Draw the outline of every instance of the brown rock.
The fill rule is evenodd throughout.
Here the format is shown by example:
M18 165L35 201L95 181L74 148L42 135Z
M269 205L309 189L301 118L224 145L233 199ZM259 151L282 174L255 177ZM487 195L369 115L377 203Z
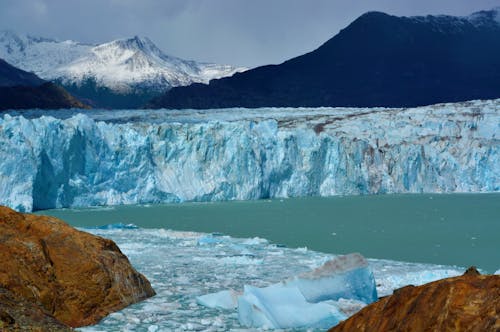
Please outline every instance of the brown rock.
M0 331L7 331L60 332L68 332L73 330L70 327L60 322L41 308L33 303L25 301L16 297L6 289L0 288Z
M149 297L155 294L148 280L134 269L113 241L76 230L56 218L18 213L6 207L0 207L0 271L0 288L4 288L16 297L39 307L47 314L72 327L94 324L108 314Z
M500 275L486 275L482 276L474 269L470 269L463 276L444 279L417 287L409 286L396 290L392 296L385 297L363 309L348 319L329 330L333 332L346 331L382 331L386 332L391 331L423 332L428 331L476 331L480 332L495 331L500 331Z

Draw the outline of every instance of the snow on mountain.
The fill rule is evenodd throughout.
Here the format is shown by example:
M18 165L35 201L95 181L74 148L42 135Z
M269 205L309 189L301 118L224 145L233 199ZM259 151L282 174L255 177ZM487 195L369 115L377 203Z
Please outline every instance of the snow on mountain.
M190 61L166 55L147 38L135 37L128 39L117 40L99 45L90 45L68 40L62 42L50 39L19 35L9 31L2 31L0 35L0 57L12 64L25 70L30 71L47 80L55 80L67 85L72 84L78 85L89 79L95 80L97 86L106 87L118 92L127 93L137 89L150 89L162 91L175 86L188 85L194 82L206 83L211 79L232 75L236 72L245 70L245 68L238 68L226 65L220 65Z
M489 10L478 11L468 16L459 17L461 16L440 15L414 16L407 18L409 19L421 22L429 23L434 26L435 29L444 32L451 32L450 28L457 30L464 29L465 25L471 24L477 28L486 27L500 27L500 7Z
M481 11L474 13L466 18L468 21L477 27L481 26L490 25L488 26L500 25L500 7L497 7L490 10Z
M86 206L191 201L242 200L283 197L389 193L500 192L500 100L438 105L406 109L335 108L241 109L190 111L143 110L110 112L95 110L79 114L71 111L11 113L0 118L0 204L23 210Z
M59 67L72 62L88 53L93 46L68 40L63 42L59 42L53 39L42 38L25 35L17 34L11 31L0 31L0 58L17 67L27 71L33 72L44 79L50 80L52 77L52 72Z

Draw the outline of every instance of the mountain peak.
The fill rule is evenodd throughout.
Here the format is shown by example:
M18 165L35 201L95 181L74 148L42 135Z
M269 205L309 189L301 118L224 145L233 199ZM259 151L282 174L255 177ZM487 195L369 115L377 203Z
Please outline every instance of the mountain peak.
M476 26L481 26L490 25L500 26L500 7L496 7L490 10L485 10L476 12L465 18L469 21L469 22Z
M28 44L43 43L55 43L59 41L55 39L49 38L27 34L20 34L10 29L6 29L4 30L0 30L0 43L12 43L16 44L20 47L24 47Z
M374 24L377 22L384 21L390 18L395 20L402 19L407 19L414 22L436 25L460 26L464 24L469 23L477 27L491 27L500 26L500 6L488 10L484 10L473 13L469 16L461 17L446 15L435 15L417 16L399 17L387 14L387 13L375 11L370 11L363 14L350 25L355 25L360 23L369 24Z
M130 38L119 39L99 45L93 48L93 52L101 56L104 56L109 59L114 58L119 59L130 58L136 53L142 54L143 56L151 58L151 61L175 60L176 59L165 54L147 37L134 36Z
M183 108L274 107L323 106L372 107L376 106L395 107L405 107L477 99L499 98L500 70L500 26L497 21L498 13L497 9L474 14L469 18L442 15L434 16L399 17L377 12L369 12L361 16L314 51L289 60L279 65L258 67L241 74L219 80L213 80L208 85L195 85L173 88L151 103L151 107Z
M57 41L45 38L19 35L11 31L0 32L0 57L17 67L35 73L44 79L54 81L62 84L76 95L94 100L100 105L107 107L115 107L114 101L109 102L97 92L95 97L87 97L88 91L110 91L118 95L117 99L132 93L157 94L175 86L186 85L196 82L208 83L212 79L228 76L247 68L237 68L229 66L195 62L174 57L163 53L149 38L137 35L130 38L124 38L97 45L91 45L70 41ZM140 106L128 103L128 107Z
M111 43L115 43L122 46L123 47L134 49L149 49L154 48L154 49L158 48L156 46L149 38L145 37L137 36L137 35L131 38L119 39L111 42Z

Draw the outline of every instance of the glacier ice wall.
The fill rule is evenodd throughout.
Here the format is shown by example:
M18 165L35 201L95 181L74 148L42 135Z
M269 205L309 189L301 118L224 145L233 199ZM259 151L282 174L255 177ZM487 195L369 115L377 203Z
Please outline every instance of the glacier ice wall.
M130 116L124 122L119 112L102 121L91 112L63 118L48 116L28 118L21 115L4 115L0 120L0 203L22 211L66 207L189 201L242 200L281 197L392 193L491 192L500 190L500 100L437 105L411 109L268 109L253 110L237 109L220 111L163 113L142 111L139 121ZM148 116L154 117L155 121L148 121Z

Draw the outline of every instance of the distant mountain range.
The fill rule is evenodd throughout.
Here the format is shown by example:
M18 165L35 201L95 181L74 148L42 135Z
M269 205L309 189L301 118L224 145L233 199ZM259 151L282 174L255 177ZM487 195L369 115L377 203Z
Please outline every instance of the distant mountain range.
M96 45L85 44L72 41L59 41L51 39L17 34L10 31L2 31L0 35L0 57L15 66L34 73L46 80L58 83L76 96L94 106L110 108L135 108L142 105L147 101L173 87L189 85L194 82L208 83L209 80L231 75L247 68L238 68L226 65L220 65L183 60L165 54L148 39L137 37Z
M35 108L48 109L71 108L88 108L88 106L83 104L72 96L62 88L52 83L44 81L34 74L19 69L0 59L0 110L13 109L22 109Z
M375 106L402 107L425 105L442 102L453 102L474 99L500 98L500 10L495 10L476 12L469 17L436 16L414 17L397 17L378 12L365 13L337 35L312 52L289 60L279 65L269 65L238 73L231 77L213 80L208 84L194 84L190 86L173 88L149 104L153 108L207 108L285 106L342 106L371 107Z

